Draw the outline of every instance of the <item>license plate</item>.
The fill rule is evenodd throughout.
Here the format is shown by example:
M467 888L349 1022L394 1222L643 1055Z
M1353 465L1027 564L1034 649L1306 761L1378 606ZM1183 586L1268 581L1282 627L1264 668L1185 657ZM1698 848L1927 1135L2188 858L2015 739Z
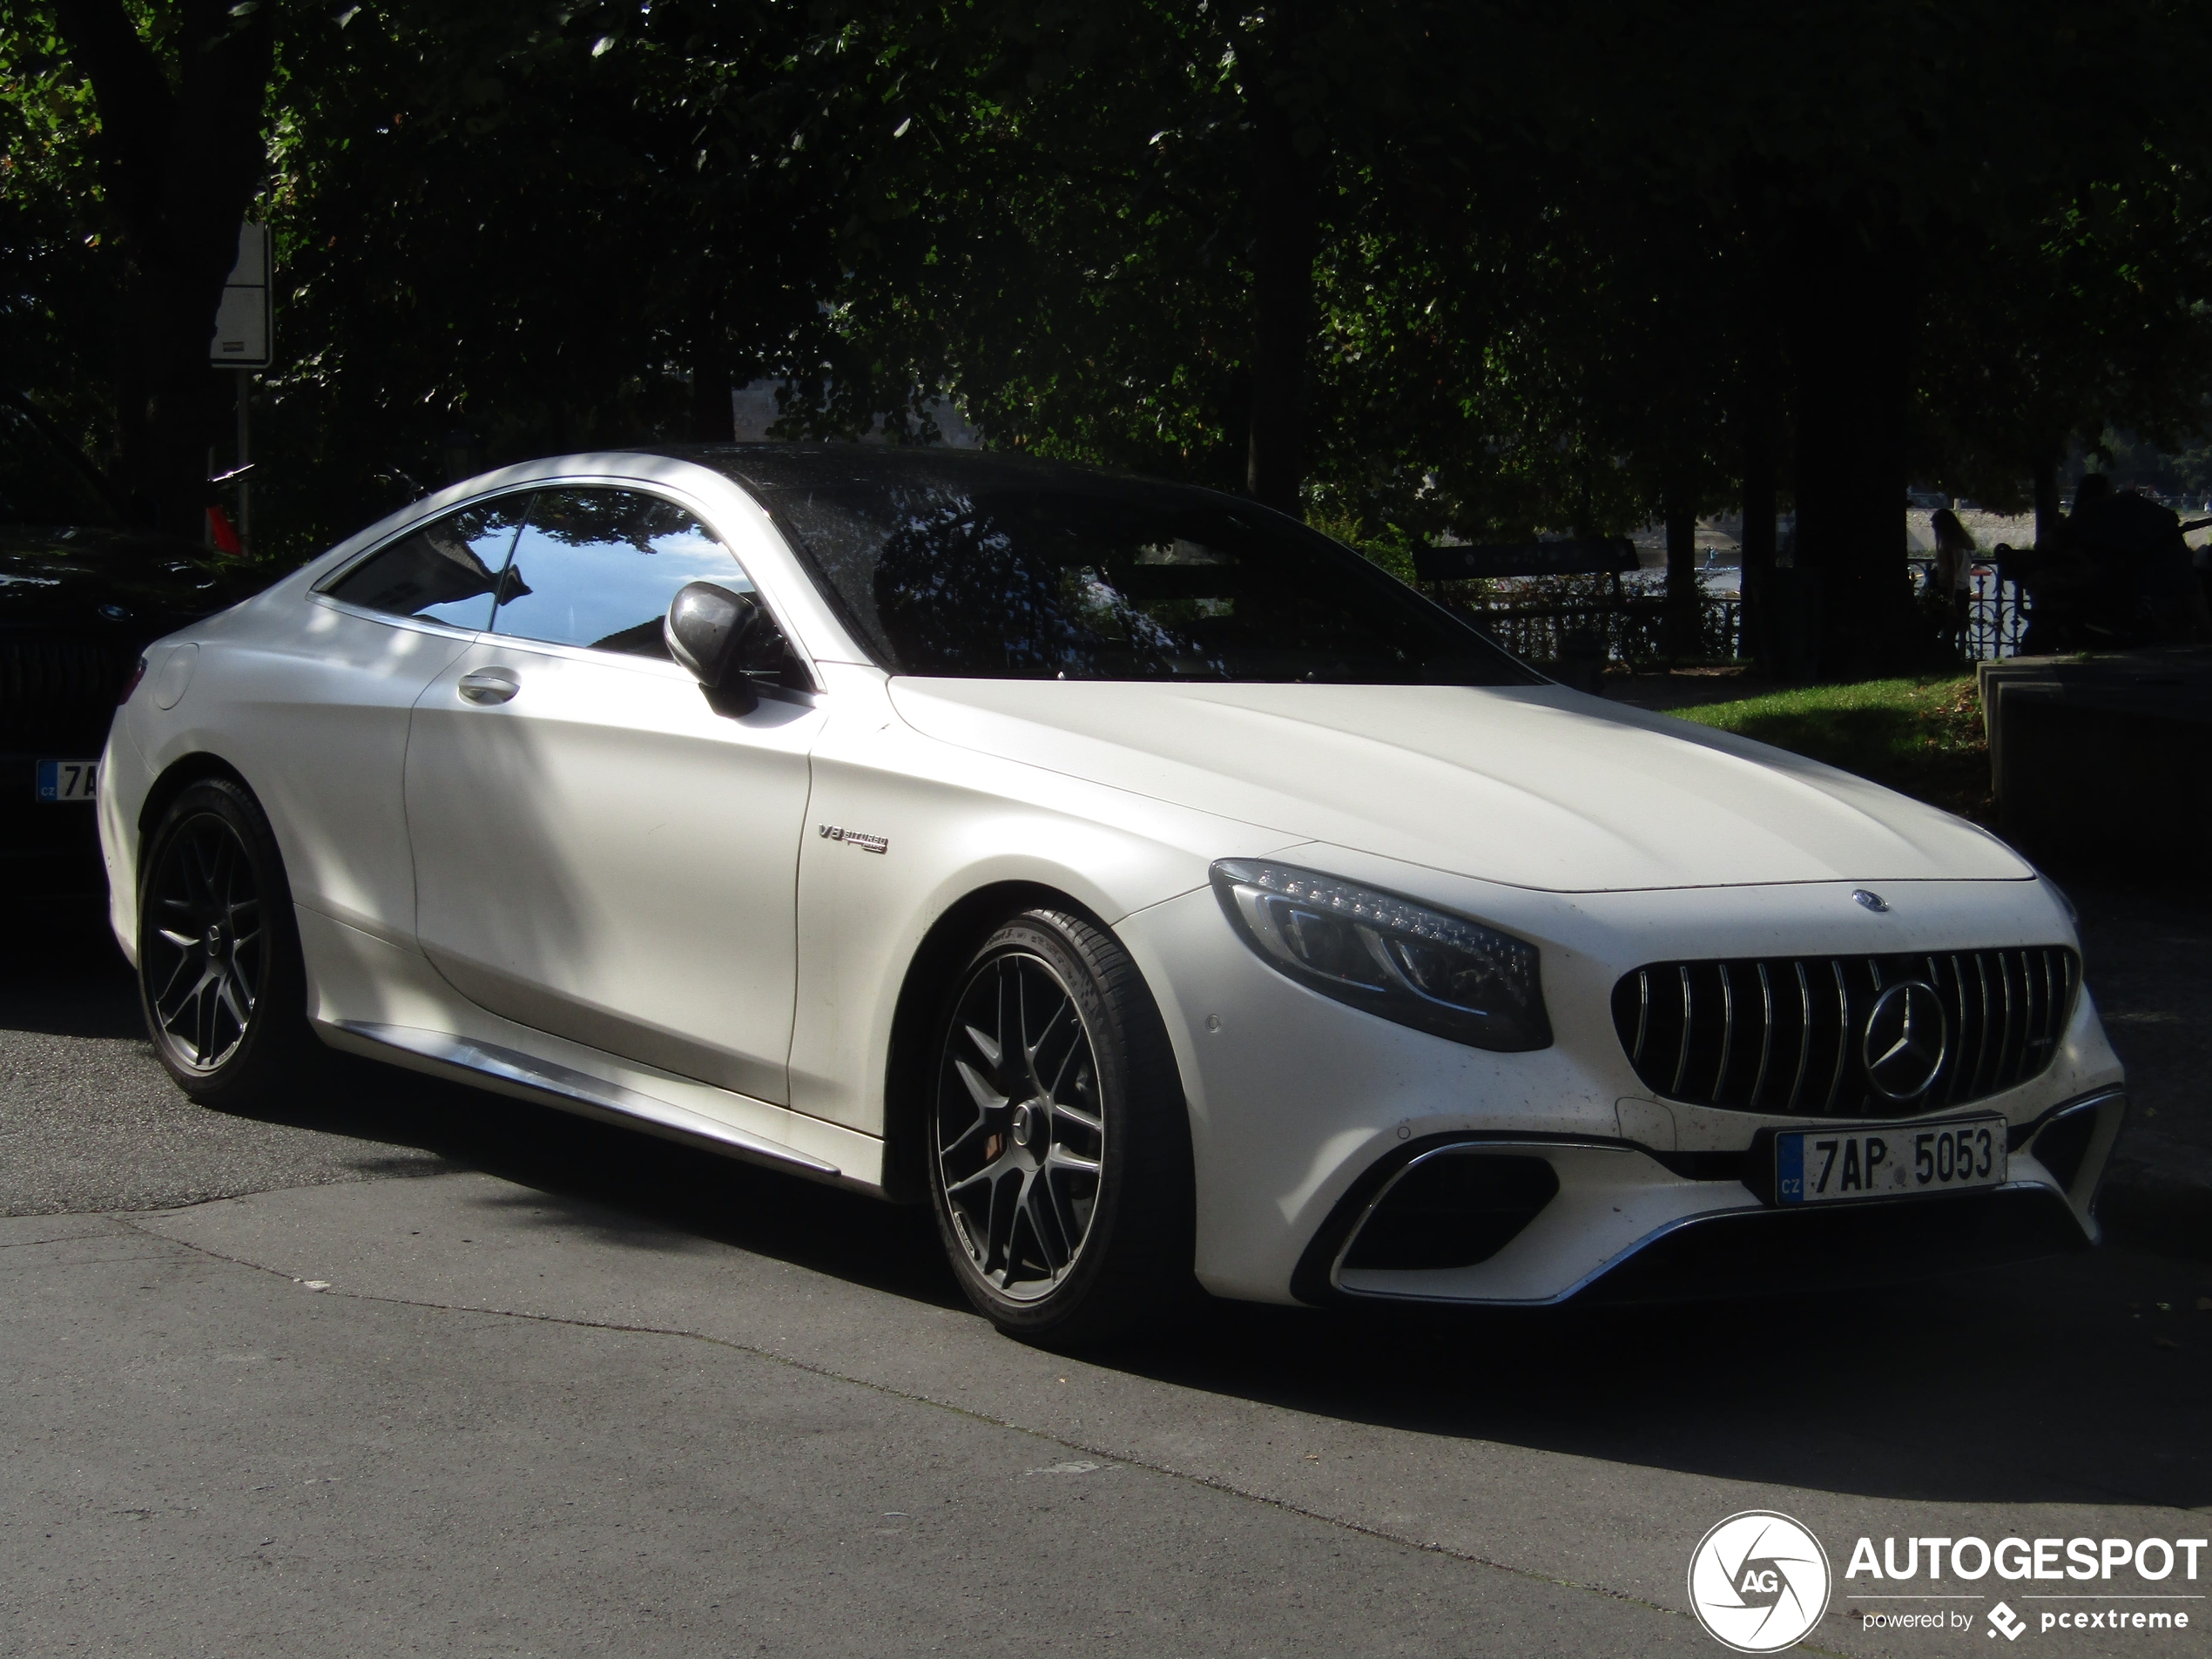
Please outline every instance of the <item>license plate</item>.
M1912 1195L2000 1185L2007 1179L2006 1125L2003 1117L1989 1116L1892 1128L1784 1132L1776 1137L1777 1200L1784 1205Z
M95 800L98 761L43 759L37 761L36 799L40 803L91 802Z

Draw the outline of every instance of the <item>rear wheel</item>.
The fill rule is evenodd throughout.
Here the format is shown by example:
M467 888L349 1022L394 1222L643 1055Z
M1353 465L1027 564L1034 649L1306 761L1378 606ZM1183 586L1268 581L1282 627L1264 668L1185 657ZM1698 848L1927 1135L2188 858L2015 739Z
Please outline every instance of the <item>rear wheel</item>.
M266 819L246 790L229 779L212 779L190 785L171 806L148 841L139 900L139 983L143 1012L156 1053L179 1085L192 1096L212 1106L264 1103L298 1078L296 1066L318 1049L306 1022L304 970L283 867Z
M1160 1019L1133 963L1110 935L1076 915L1039 909L1019 915L992 934L960 975L939 1016L928 1146L933 1205L947 1252L968 1299L1008 1333L1059 1346L1098 1343L1167 1322L1192 1299L1190 1159L1184 1100Z

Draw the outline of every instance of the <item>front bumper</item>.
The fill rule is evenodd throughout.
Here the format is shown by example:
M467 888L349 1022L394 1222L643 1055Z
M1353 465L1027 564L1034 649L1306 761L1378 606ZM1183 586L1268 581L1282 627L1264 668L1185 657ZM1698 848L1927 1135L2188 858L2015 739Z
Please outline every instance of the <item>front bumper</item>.
M53 750L0 752L0 871L10 881L10 890L40 899L105 896L107 880L101 859L96 812L90 801L58 803L38 800L35 788L39 761L48 759L86 759L97 755L98 748L78 745L55 745Z
M1354 1184L1308 1245L1292 1279L1293 1293L1308 1303L1371 1298L1535 1305L1575 1300L1671 1300L1789 1292L1889 1282L1935 1271L2005 1264L2086 1247L2097 1238L2093 1201L2106 1157L2125 1116L2125 1096L2114 1089L2072 1101L2010 1132L2009 1181L1998 1187L1898 1199L1777 1209L1753 1193L1756 1170L1694 1177L1683 1163L1623 1143L1577 1143L1446 1136L1383 1157ZM1466 1171L1513 1171L1519 1180L1420 1184L1423 1174L1449 1174L1447 1161ZM1560 1266L1595 1258L1599 1263L1562 1288ZM1455 1187L1476 1199L1440 1212L1436 1199Z
M2040 1075L2013 1089L1925 1118L1996 1112L2008 1122L2012 1178L2006 1189L1850 1205L1777 1211L1746 1184L1750 1150L1764 1130L1845 1126L1849 1120L1725 1111L1653 1099L1633 1073L1611 1021L1609 991L1621 974L1649 960L2071 942L2072 927L2043 888L2028 882L1885 883L1892 912L1878 918L1850 900L1851 883L1578 895L1532 893L1388 867L1340 849L1302 847L1276 856L1447 905L1539 943L1555 1044L1534 1054L1492 1054L1406 1028L1316 995L1269 969L1231 932L1211 892L1193 893L1124 919L1117 928L1147 975L1176 1046L1190 1108L1197 1184L1197 1277L1217 1295L1284 1303L1371 1298L1524 1306L1609 1294L1730 1293L1755 1284L1754 1261L1796 1258L1795 1285L2020 1258L2094 1240L2094 1189L2122 1114L2121 1076L2086 991L2078 997L2057 1055ZM1374 1198L1400 1170L1448 1149L1448 1156L1540 1159L1557 1189L1483 1259L1450 1266L1362 1266L1352 1246ZM2035 1149L2062 1109L2087 1109L2089 1132L2064 1173L2047 1168ZM1903 1260L1868 1244L1885 1231L1909 1244Z

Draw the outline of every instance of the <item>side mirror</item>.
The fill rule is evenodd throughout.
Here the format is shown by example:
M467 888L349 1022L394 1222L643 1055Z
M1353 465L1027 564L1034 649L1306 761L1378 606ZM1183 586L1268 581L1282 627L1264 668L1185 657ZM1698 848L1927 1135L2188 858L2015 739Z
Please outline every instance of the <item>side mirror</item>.
M664 637L673 658L695 676L718 713L742 715L758 707L759 696L744 675L741 666L748 637L764 618L757 600L706 582L693 582L677 592L664 623Z

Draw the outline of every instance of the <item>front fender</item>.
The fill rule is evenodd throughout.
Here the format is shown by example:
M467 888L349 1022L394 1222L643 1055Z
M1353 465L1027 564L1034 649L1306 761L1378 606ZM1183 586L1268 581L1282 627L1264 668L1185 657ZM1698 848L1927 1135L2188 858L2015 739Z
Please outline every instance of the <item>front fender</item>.
M1059 893L1110 927L1122 917L1204 885L1211 860L1279 850L1285 835L948 745L910 729L892 711L880 674L830 664L833 714L814 751L808 820L799 856L797 889L799 972L789 1073L793 1108L872 1134L883 1135L892 1028L907 979L932 927L968 897L993 886L1015 885Z

